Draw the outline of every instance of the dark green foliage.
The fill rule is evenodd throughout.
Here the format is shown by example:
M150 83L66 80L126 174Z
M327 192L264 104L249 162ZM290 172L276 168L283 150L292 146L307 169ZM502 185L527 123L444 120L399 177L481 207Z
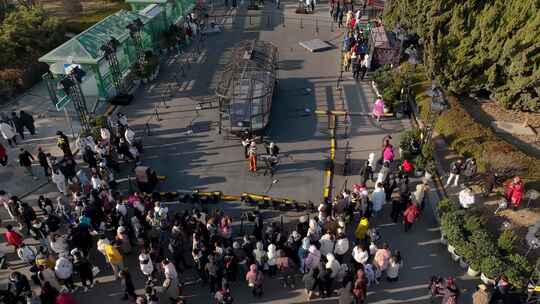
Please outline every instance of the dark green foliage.
M513 286L519 290L523 290L527 285L528 280L533 269L533 268L526 258L518 254L511 254L507 259L510 266L505 272L505 275L508 277L509 281Z
M469 234L473 234L474 232L479 230L483 227L484 227L487 222L487 220L484 216L480 215L472 214L468 214L465 218L464 228Z
M504 231L503 231L498 238L497 243L498 246L503 252L508 253L512 252L517 244L519 237L512 230L508 229Z
M384 14L384 21L390 29L398 22L411 31L417 33L424 41L424 61L427 66L428 75L435 78L445 87L457 93L465 93L482 89L490 91L499 103L507 108L536 111L540 111L540 36L538 32L540 25L540 0L490 0L486 1L474 0L467 1L447 0L395 0L387 2Z
M491 256L484 257L481 262L480 267L481 272L485 274L487 277L492 279L496 278L502 274L504 272L505 268L504 262L498 257L497 256L489 255Z
M458 210L459 210L458 204L452 201L447 198L444 198L438 202L437 207L438 214L442 217L444 214L454 212Z

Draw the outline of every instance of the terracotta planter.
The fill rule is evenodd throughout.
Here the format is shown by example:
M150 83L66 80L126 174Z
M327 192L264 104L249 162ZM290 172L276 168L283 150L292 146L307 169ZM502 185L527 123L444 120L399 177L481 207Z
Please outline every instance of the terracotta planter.
M483 283L489 285L493 285L495 284L495 280L493 279L488 278L487 276L482 273L481 272L480 278Z
M475 270L469 266L467 270L467 274L472 277L477 277L480 273L480 271Z

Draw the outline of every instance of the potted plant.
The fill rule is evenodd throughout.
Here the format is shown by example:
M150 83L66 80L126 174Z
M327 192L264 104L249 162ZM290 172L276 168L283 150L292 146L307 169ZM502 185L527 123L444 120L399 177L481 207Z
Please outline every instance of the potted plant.
M463 268L467 268L467 272L470 276L474 277L479 275L480 273L479 269L480 267L481 258L478 252L474 243L469 240L460 250L462 255L462 259L464 263L460 261L460 265Z
M469 242L466 241L466 239L462 239L462 240L457 242L454 246L455 247L454 254L452 254L452 259L453 257L454 261L458 261L461 268L465 269L469 266L468 265L464 256L464 254L467 250L468 245L469 247Z
M519 238L515 233L515 232L509 229L505 229L499 236L497 240L497 245L500 250L505 254L509 254L514 251L516 245L519 239Z
M417 177L421 177L425 172L425 168L427 163L427 159L422 155L420 153L415 159L415 176Z
M443 217L444 214L454 212L458 210L459 210L459 208L457 204L447 198L443 198L445 199L440 200L437 205L437 210L439 217Z
M490 255L483 258L481 262L480 268L481 272L481 280L486 284L491 284L491 285L495 284L495 279L499 276L504 272L504 264L502 260L498 257L494 255Z
M462 212L457 211L455 212L450 212L444 214L441 220L441 231L444 236L448 240L447 247L449 253L453 254L455 250L455 244L463 240L464 240L464 236L463 231L461 227L463 222L462 217Z
M527 286L528 280L533 268L526 258L518 254L512 254L508 256L507 261L509 265L508 269L505 271L505 275L508 277L509 283L513 286L518 290L524 290Z

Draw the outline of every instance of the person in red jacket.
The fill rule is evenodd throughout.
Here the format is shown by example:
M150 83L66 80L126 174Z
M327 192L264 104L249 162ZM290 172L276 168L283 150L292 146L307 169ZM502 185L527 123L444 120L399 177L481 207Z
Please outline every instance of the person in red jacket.
M0 163L2 166L6 166L7 164L8 159L7 152L4 146L0 143Z
M405 159L402 163L401 168L403 172L409 175L411 174L414 168L412 163Z
M20 247L22 244L23 243L23 239L21 235L20 234L13 230L13 226L11 225L7 225L6 227L7 231L5 234L5 238L8 244L13 246L16 248Z
M77 304L77 302L71 294L66 292L63 292L59 294L56 299L56 304Z
M416 221L420 214L420 210L419 209L415 203L411 203L407 208L404 213L403 216L403 220L405 232L409 231L411 228L413 223Z
M505 196L506 200L510 203L514 210L518 208L520 206L523 195L524 189L524 185L520 177L516 175L513 179L506 187Z

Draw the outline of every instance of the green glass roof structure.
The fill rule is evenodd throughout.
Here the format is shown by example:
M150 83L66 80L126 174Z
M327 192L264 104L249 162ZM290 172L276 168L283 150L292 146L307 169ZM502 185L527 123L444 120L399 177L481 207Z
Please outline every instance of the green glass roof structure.
M103 56L99 48L113 37L122 42L129 38L129 30L125 27L138 17L144 24L149 23L150 19L137 13L124 10L121 11L109 16L71 39L40 58L39 61L51 64L52 63L69 61L73 63L84 64L97 64Z

